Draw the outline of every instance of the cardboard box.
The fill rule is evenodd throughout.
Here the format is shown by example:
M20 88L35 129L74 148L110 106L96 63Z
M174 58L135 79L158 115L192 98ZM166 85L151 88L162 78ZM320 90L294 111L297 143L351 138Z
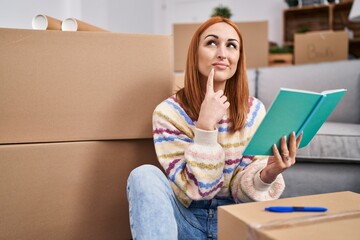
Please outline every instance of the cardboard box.
M140 165L146 163L158 165L152 138L141 140L105 141L74 142L70 143L26 144L0 145L0 239L44 240L85 239L131 239L126 191L127 178L131 170Z
M218 212L218 222L219 240L243 239L250 240L302 240L306 239L331 240L346 240L356 240L360 239L360 194L349 192L339 192L335 193L323 194L261 202L248 203L219 207ZM277 213L265 211L264 208L273 205L284 206L320 206L328 208L328 211L323 213L308 212Z
M333 61L344 60L348 59L348 51L349 45L347 32L343 31L331 32L333 31L320 31L316 32L311 32L303 34L295 34L294 43L294 63L297 64L316 63L329 61Z
M241 31L244 42L246 55L247 67L250 68L263 67L268 65L268 21L257 21L255 22L236 22L236 24ZM175 71L184 71L185 69L188 50L189 45L191 41L193 35L196 30L200 25L200 23L195 23L193 24L174 24L173 27L174 42L175 64Z
M0 29L0 80L0 144L32 142L45 142L91 140L148 138L152 136L152 113L157 104L172 94L173 66L173 56L172 37L163 35L148 35L101 32L74 32L4 29Z
M173 93L175 93L180 89L184 87L184 83L185 73L183 72L177 72L175 73L174 74L174 78L173 89Z

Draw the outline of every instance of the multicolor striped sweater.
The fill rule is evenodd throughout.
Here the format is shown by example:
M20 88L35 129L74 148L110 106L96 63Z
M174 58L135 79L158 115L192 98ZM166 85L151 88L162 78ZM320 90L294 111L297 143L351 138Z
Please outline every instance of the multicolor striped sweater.
M242 130L232 133L228 130L231 124L227 113L217 125L217 129L213 131L200 130L195 127L196 122L191 119L177 101L175 95L158 104L153 114L153 136L157 157L165 172L178 199L188 208L192 200L207 200L215 197L220 198L232 197L237 202L262 201L275 199L279 198L284 189L285 184L281 173L272 184L266 184L260 178L260 172L265 166L267 162L267 157L261 156L242 156L244 149L262 120L266 112L263 103L254 97L249 97L249 108L246 123Z

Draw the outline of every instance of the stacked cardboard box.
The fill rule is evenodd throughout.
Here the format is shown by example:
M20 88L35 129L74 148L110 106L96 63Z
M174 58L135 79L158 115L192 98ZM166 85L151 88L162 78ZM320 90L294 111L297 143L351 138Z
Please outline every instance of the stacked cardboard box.
M338 192L332 193L281 199L277 200L224 206L219 208L218 217L219 239L229 240L234 239L257 240L283 240L292 239L296 240L309 239L330 240L328 239L356 240L360 239L360 194L349 192ZM264 209L270 206L318 206L327 208L327 212L294 212L282 213L265 211Z
M129 172L135 167L145 163L157 164L152 139L151 117L155 106L171 94L173 75L172 37L168 36L127 34L103 32L72 32L5 29L0 29L0 130L0 214L1 218L0 239L131 239L128 217L128 207L126 197L126 182Z

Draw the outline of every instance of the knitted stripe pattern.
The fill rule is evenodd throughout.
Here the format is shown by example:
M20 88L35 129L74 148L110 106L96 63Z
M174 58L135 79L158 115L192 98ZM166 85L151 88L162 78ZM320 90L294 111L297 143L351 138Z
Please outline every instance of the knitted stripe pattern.
M215 197L220 198L233 197L236 202L262 201L278 199L286 186L281 173L272 184L263 183L260 177L260 171L266 166L267 156L242 156L244 149L264 117L266 112L263 103L254 97L249 97L249 106L246 123L242 130L231 133L229 130L232 124L227 113L221 120L214 131L204 131L195 127L196 122L190 118L176 100L175 95L158 104L153 114L153 136L157 157L166 174L177 197L187 208L193 200L207 200Z

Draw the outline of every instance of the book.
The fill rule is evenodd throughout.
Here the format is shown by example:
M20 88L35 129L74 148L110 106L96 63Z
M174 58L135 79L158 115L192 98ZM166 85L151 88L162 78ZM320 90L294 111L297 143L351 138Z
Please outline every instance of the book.
M271 104L267 113L245 149L243 155L273 155L272 147L275 143L281 152L280 141L283 136L285 136L288 142L290 134L294 131L297 138L303 131L303 136L299 148L306 147L313 138L347 91L346 89L339 89L324 91L320 93L286 88L281 88L272 104Z

